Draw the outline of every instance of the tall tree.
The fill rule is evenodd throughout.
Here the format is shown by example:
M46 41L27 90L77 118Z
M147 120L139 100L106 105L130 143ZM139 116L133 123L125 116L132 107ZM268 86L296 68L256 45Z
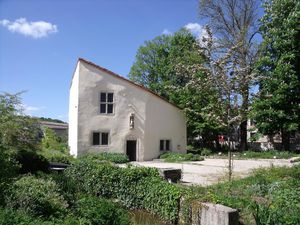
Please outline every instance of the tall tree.
M231 87L231 95L235 97L238 108L240 129L240 146L241 150L247 150L247 123L249 104L250 90L253 80L253 65L255 61L257 50L254 37L258 30L258 18L257 14L258 10L258 0L200 0L199 9L200 18L207 22L215 36L215 38L218 42L216 43L219 50L214 57L219 57L230 52L230 60L227 61L228 66L232 67L227 75L233 85Z
M216 140L217 135L224 127L220 120L221 111L222 107L214 107L218 102L217 90L213 87L207 84L207 71L203 70L202 65L207 62L205 56L201 50L198 41L191 33L183 29L173 35L160 36L151 41L147 41L145 45L141 47L138 51L135 62L130 71L130 79L147 87L166 98L170 101L176 104L183 109L187 116L188 132L188 137L192 139L197 136L202 136L206 145L211 145L213 140ZM218 113L212 113L218 110Z
M288 151L290 147L289 138L290 132L300 130L300 2L297 0L268 0L264 3L265 13L262 19L261 31L263 38L263 42L261 46L261 52L257 67L258 71L260 88L259 94L253 105L252 115L260 132L267 135L272 135L276 133L281 133L283 148Z

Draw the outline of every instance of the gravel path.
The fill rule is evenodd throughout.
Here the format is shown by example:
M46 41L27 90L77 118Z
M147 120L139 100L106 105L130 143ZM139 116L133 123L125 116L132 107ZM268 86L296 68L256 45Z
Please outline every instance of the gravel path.
M131 163L138 166L152 167L159 168L168 168L181 169L183 173L182 182L188 185L193 185L193 184L206 186L209 185L224 181L227 179L228 175L227 164L228 166L228 160L224 159L206 159L203 161L192 162L178 163L167 163L159 161L133 162ZM250 174L253 169L270 167L271 166L290 166L294 165L289 160L285 159L260 159L256 160L233 160L233 178L239 178L244 177Z

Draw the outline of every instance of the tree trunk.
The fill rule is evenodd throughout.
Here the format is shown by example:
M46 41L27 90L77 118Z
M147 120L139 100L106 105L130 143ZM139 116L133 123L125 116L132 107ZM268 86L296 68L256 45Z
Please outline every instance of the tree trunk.
M247 139L247 121L248 120L244 121L240 124L240 148L238 148L242 151L244 151L248 150Z
M290 136L289 132L282 130L281 134L282 142L282 146L283 150L288 151L290 150Z

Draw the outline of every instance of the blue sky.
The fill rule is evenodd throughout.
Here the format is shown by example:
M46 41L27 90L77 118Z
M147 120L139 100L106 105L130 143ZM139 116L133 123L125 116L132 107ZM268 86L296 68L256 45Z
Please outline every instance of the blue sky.
M35 116L41 116L61 119L67 121L69 89L71 79L78 57L82 57L99 65L107 68L126 77L134 61L137 50L146 40L150 40L164 32L173 32L190 23L199 23L197 12L197 0L94 0L62 0L58 1L32 0L17 1L13 0L0 0L0 91L14 93L25 90L27 92L22 95L26 113Z

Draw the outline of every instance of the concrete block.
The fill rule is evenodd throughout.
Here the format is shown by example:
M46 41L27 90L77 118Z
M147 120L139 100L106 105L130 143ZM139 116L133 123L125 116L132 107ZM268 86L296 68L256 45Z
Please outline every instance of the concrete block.
M238 225L239 221L238 213L236 209L233 209L229 207L217 204L207 203L202 203L201 214L201 220L200 224L203 225Z
M176 183L180 180L182 175L181 176L182 172L181 169L165 168L160 168L159 171L160 176L161 176L170 182L175 183Z

